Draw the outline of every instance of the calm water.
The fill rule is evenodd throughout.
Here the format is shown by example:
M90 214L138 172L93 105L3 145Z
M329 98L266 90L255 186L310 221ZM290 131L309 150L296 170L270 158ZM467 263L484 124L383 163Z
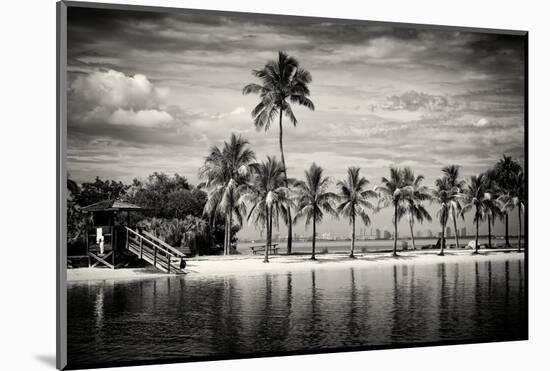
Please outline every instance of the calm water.
M523 259L511 256L509 261L450 264L384 266L366 269L362 268L323 269L275 274L263 274L200 278L189 276L127 281L101 281L68 284L68 357L70 367L92 366L98 363L179 359L189 357L242 355L256 353L377 346L444 341L484 341L526 339L527 333L527 319Z

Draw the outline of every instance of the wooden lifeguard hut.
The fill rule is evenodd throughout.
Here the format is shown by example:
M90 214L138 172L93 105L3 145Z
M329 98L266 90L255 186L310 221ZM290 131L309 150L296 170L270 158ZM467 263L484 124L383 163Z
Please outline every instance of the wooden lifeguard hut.
M128 256L136 256L164 272L171 273L181 273L185 267L184 254L152 234L138 229L131 225L131 213L146 210L139 206L122 200L104 200L82 208L82 212L91 214L91 226L86 229L85 240L89 267L105 266L112 269L121 267L128 263Z
M123 240L126 234L125 227L130 228L130 216L131 212L138 212L143 210L140 206L121 200L105 200L87 206L82 208L82 212L91 214L91 226L87 228L85 237L86 243L86 252L89 257L89 265L92 267L103 265L113 269L118 267L127 262L124 258L117 261L117 251L121 251L127 241ZM121 223L118 215L126 213L125 224Z

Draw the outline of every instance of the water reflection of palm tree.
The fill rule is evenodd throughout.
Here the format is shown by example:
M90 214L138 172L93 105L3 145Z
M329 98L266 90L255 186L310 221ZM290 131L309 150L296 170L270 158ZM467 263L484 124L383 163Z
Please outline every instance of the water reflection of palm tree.
M228 335L232 340L227 341L227 353L232 354L239 351L239 339L241 338L240 331L242 327L241 321L242 317L238 314L242 313L240 291L236 287L237 280L233 277L224 277L224 299L221 306L223 309L223 317L225 317L224 326L224 333Z
M483 323L482 312L482 287L479 269L479 263L477 260L474 265L474 308L475 306L474 313L474 321L476 324L476 328L480 329Z
M406 307L407 303L405 301L407 295L403 291L403 287L399 284L398 273L398 269L397 265L393 265L393 304L392 317L391 336L392 342L402 342L407 335L407 328L409 323L408 317L409 311Z
M504 270L505 268L505 307L508 313L509 298L510 286L509 282L510 278L510 273L509 262L510 261L506 260Z
M308 335L309 339L309 343L311 347L319 347L322 339L321 336L325 332L320 330L320 326L323 322L321 306L316 284L316 275L315 270L311 270L311 299L310 303L311 307Z
M491 297L492 285L492 263L493 262L489 261L487 263L487 270L488 288L488 297Z
M438 310L439 316L439 327L438 325L440 339L446 338L446 332L454 326L454 322L451 317L450 319L451 313L449 309L449 296L447 284L446 268L446 264L442 263L438 265L438 273L440 285L439 306Z
M357 306L358 302L358 292L355 277L355 272L353 268L350 268L350 289L349 312L347 326L346 340L351 342L352 344L358 342L363 332L360 323L360 316L358 316L358 310Z

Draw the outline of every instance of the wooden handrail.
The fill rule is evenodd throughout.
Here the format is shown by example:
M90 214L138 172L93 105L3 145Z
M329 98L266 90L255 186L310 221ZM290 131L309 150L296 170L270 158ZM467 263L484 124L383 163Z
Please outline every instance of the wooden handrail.
M143 234L148 237L154 240L163 246L170 251L176 256L184 257L186 255L181 252L157 237L150 233L144 230Z
M167 250L160 246L156 243L147 238L140 234L127 227L126 227L128 231L132 233L138 237L140 239L150 243L152 245L157 249L158 249L165 253L165 254L175 256L173 253Z
M154 236L146 232L142 234L125 226L127 234L126 248L143 259L144 259L154 266L169 273L176 269L177 272L176 266L172 266L173 262L173 258L179 258L183 259L185 255Z

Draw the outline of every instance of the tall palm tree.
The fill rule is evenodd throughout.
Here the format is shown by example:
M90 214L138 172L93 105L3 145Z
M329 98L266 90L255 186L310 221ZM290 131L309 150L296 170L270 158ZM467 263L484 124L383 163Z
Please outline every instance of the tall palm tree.
M518 252L522 251L521 250L521 220L525 207L525 189L524 174L522 170L521 170L510 179L509 188L508 192L500 196L499 200L503 206L501 208L509 212L515 209L518 211Z
M301 67L297 59L288 55L284 52L279 51L277 60L269 60L261 70L253 70L253 75L261 80L261 84L253 83L247 84L243 89L243 94L258 94L261 102L251 111L255 127L259 130L268 130L278 114L279 122L279 143L282 163L284 168L285 184L288 188L288 181L283 146L283 113L295 127L298 123L291 106L292 102L314 111L314 103L309 99L310 91L308 85L312 80L311 74ZM287 210L288 229L287 252L290 255L292 248L292 234L291 211Z
M365 189L369 182L365 177L360 176L360 169L357 167L349 167L347 173L347 179L338 181L337 186L339 192L338 197L339 203L336 209L338 213L343 215L349 219L349 222L352 228L350 254L350 258L354 258L355 240L355 226L356 218L360 217L366 226L370 225L371 221L367 211L369 209L374 209L374 207L367 199L376 195L375 191Z
M312 252L311 259L315 261L316 224L322 221L325 212L337 217L337 213L334 209L332 204L337 198L336 194L327 191L331 180L323 175L324 169L314 163L305 173L305 181L297 181L294 186L297 192L296 213L294 220L295 224L300 218L305 218L306 227L311 223L313 224L312 241Z
M405 204L405 210L409 223L410 230L413 247L414 250L416 250L414 231L414 225L415 221L419 221L421 224L425 220L431 222L432 219L429 213L424 206L423 202L432 199L428 188L422 185L422 181L424 180L424 176L422 175L415 176L412 170L408 168L403 169L406 182L411 188L411 193Z
M441 235L441 242L439 255L442 256L444 255L445 243L446 236L445 235L445 230L448 220L451 209L451 204L455 197L455 190L451 186L447 177L444 177L436 179L435 184L435 188L432 192L432 201L438 204L438 211L437 213L442 230Z
M486 172L486 189L485 196L482 202L482 216L487 219L488 231L488 247L492 249L492 226L494 226L495 217L499 217L502 218L501 205L498 201L498 197L499 189L497 181L498 181L498 175L493 168Z
M512 191L511 188L514 182L514 178L522 169L520 164L513 160L511 156L502 155L504 156L495 164L494 172L497 176L496 181L500 194L508 194ZM509 237L509 211L506 206L507 205L502 204L501 211L505 220L505 244L508 248L510 246Z
M206 180L206 186L208 189L208 198L204 208L204 212L212 217L218 214L225 217L224 255L230 254L231 237L231 229L233 225L233 216L235 216L239 224L242 224L243 205L237 202L240 196L239 186L246 182L250 173L250 166L255 157L254 152L248 148L249 142L242 137L232 134L229 142L224 142L223 147L221 148L213 146L205 160L204 164L199 170L199 177Z
M486 195L487 185L486 174L483 173L476 176L471 176L470 181L463 190L463 194L464 204L460 213L463 216L467 211L474 210L474 216L473 220L475 224L475 241L474 254L478 254L479 240L479 221L483 218L482 209L482 205Z
M251 220L256 224L265 225L266 229L266 245L264 262L269 262L269 248L272 244L273 218L275 218L278 225L278 215L292 206L289 189L285 186L284 171L283 165L274 157L268 157L267 160L259 164L252 164L252 176L249 184L241 186L241 197L240 202L247 202L252 205L247 218L250 222Z
M404 169L392 167L390 169L390 179L383 177L381 180L382 186L375 187L375 191L379 195L384 207L391 205L393 209L394 239L393 250L392 256L397 256L397 230L398 222L405 213L406 210L405 205L412 195L412 188L410 184L408 184Z
M465 181L459 179L459 165L450 165L443 168L442 170L449 186L454 192L452 200L449 205L454 229L455 236L455 240L456 248L460 248L458 233L457 220L457 216L461 215L460 212L462 207L461 202L461 194L465 185Z

